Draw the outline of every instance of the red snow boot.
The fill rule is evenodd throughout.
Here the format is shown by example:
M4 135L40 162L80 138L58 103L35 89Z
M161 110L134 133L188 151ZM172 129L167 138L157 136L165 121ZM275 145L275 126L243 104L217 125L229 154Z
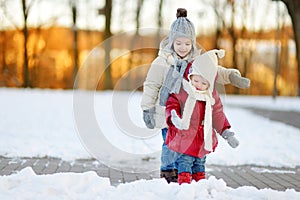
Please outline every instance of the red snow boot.
M205 172L199 172L192 174L192 179L196 181L197 182L202 179L203 179L207 178L205 176Z
M178 182L180 186L182 183L186 183L190 184L191 182L191 178L192 178L190 173L186 172L182 172L178 174Z

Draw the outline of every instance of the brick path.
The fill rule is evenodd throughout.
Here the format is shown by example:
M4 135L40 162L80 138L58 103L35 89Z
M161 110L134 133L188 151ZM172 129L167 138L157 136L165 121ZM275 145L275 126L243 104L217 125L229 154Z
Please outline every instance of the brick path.
M43 158L14 158L0 157L0 175L9 175L18 171L26 167L32 167L36 174L40 175L43 174L50 174L64 172L71 172L80 173L88 171L95 171L100 177L108 177L112 185L116 185L141 179L145 179L147 180L159 177L159 170L151 173L127 173L110 168L92 159L83 159L69 162L56 158L47 157ZM207 171L208 177L212 175L217 178L221 178L226 182L229 187L235 188L243 186L253 186L259 189L270 188L281 191L292 188L300 192L300 166L293 168L284 168L264 167L251 165L233 166L207 165Z
M282 111L278 110L278 111L271 110L267 110L256 108L248 108L254 113L270 119L275 121L279 121L288 124L297 128L300 128L300 113L295 111Z

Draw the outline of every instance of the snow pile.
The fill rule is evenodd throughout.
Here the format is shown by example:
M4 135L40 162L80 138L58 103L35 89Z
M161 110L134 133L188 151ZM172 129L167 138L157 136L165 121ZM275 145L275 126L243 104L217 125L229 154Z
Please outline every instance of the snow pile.
M118 199L123 200L141 199L145 200L162 199L175 199L195 200L220 199L240 200L253 199L257 200L270 199L274 200L293 199L300 199L300 193L290 190L283 192L267 189L259 190L253 187L246 186L235 189L226 186L226 184L222 179L218 179L211 177L207 180L203 180L197 183L179 185L174 183L168 184L162 179L144 180L139 180L131 183L121 184L116 187L110 185L109 179L100 177L94 172L87 172L78 174L74 173L65 173L49 175L36 175L31 168L28 167L16 174L8 176L0 177L0 199L29 199L33 200L38 199L76 199L85 200L96 199L114 200Z

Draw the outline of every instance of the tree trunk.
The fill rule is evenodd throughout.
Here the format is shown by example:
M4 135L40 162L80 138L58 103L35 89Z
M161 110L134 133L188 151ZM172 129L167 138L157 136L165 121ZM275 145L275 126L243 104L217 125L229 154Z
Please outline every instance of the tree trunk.
M112 36L110 28L111 24L111 20L112 4L112 0L106 0L105 9L105 31L104 35L105 53L105 59L104 84L103 89L113 89L113 85L112 81L110 61L111 43L110 37Z
M214 48L219 49L219 42L218 42L221 38L222 29L226 27L224 19L223 13L221 14L218 9L220 7L220 3L222 3L218 0L214 0L213 2L212 0L212 6L217 19L216 20L217 25L216 26L216 34L215 38L216 36L213 46Z
M78 69L78 55L79 53L78 48L78 31L76 23L77 23L77 9L76 0L73 0L72 3L72 11L73 27L72 26L73 32L73 42L74 60L73 77L73 85L74 83Z
M133 69L134 57L135 50L139 50L140 49L135 49L135 44L140 42L140 36L139 32L140 24L140 17L141 11L144 1L145 0L138 0L137 2L136 19L135 17L136 24L136 28L135 33L130 43L130 54L128 66L127 71L129 73L127 77L127 89L134 88L134 83L131 81L135 81L133 77L132 79L133 71L131 71L132 67ZM139 59L142 59L140 57L139 55ZM141 60L137 61L139 62Z
M157 27L158 27L156 35L157 45L158 48L157 48L155 56L157 55L159 51L159 47L161 39L161 35L162 19L162 14L163 0L160 0L159 5L157 20Z
M231 27L230 29L229 27L229 32L231 36L232 40L232 62L233 68L237 69L237 60L236 51L237 37L235 31L235 2L233 1L231 1L232 10ZM233 93L235 94L239 94L239 89L235 87L234 86Z
M300 48L299 50L300 46L300 2L296 0L282 0L280 1L284 2L287 7L293 26L294 36L296 47L296 55L297 59L298 79L298 85L297 96L300 96ZM277 0L272 0L275 1L279 1Z
M23 32L24 40L23 46L24 50L24 63L23 80L23 87L30 87L29 73L28 64L28 52L27 48L28 34L27 19L28 15L28 11L26 5L26 0L22 0L22 9L24 20L24 26L22 32Z
M138 0L137 3L136 18L135 16L136 26L135 33L132 38L130 44L129 51L130 49L130 54L128 67L126 71L130 70L133 66L131 65L133 65L133 61L135 46L136 43L139 38L140 19L140 12L142 7L143 1L144 0Z
M7 73L6 58L6 36L5 31L2 31L1 29L0 33L1 39L0 38L1 44L1 67L2 65L1 71L2 77L4 74L3 81L1 84L4 86L6 86L7 82L6 83L6 78L5 74Z

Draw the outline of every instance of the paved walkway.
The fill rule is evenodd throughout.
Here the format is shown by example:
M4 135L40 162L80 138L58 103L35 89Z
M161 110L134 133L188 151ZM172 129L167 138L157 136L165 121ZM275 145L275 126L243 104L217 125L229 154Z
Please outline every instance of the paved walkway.
M281 111L267 110L256 108L247 108L249 109L256 114L257 114L275 121L279 121L290 125L300 129L300 113L295 111Z
M92 159L85 159L69 162L56 158L51 158L47 157L43 158L14 158L0 157L0 176L9 175L17 172L26 167L32 167L36 174L40 175L43 174L49 174L65 172L71 172L80 173L90 171L95 171L100 177L108 177L112 185L116 185L141 179L145 179L147 180L155 178L159 178L159 170L151 173L127 173L110 168ZM207 171L208 177L212 175L218 178L222 178L230 187L235 188L243 186L253 186L260 189L266 188L270 188L281 191L292 188L300 192L300 166L293 168L282 168L264 167L251 165L231 166L207 165Z
M145 179L147 180L155 178L159 178L159 171L155 171L151 173L135 174L137 173L127 173L110 168L92 159L88 159L76 160L72 162L65 161L57 158L48 157L40 158L11 158L0 156L0 176L13 174L26 167L32 167L36 174L50 174L64 172L71 172L80 173L88 171L95 171L100 177L108 177L110 180L112 185L116 185L141 179ZM232 166L207 165L207 173L208 177L213 175L218 178L222 178L226 182L229 187L235 188L243 186L253 186L259 189L270 188L276 190L283 191L287 189L294 189L300 193L300 166L293 168L280 168L256 166L252 165ZM272 120L280 121L294 126L300 129L300 113L295 112L271 111L260 109L256 109L248 108L252 111L258 114L269 118ZM153 160L145 161L146 162L150 162Z

